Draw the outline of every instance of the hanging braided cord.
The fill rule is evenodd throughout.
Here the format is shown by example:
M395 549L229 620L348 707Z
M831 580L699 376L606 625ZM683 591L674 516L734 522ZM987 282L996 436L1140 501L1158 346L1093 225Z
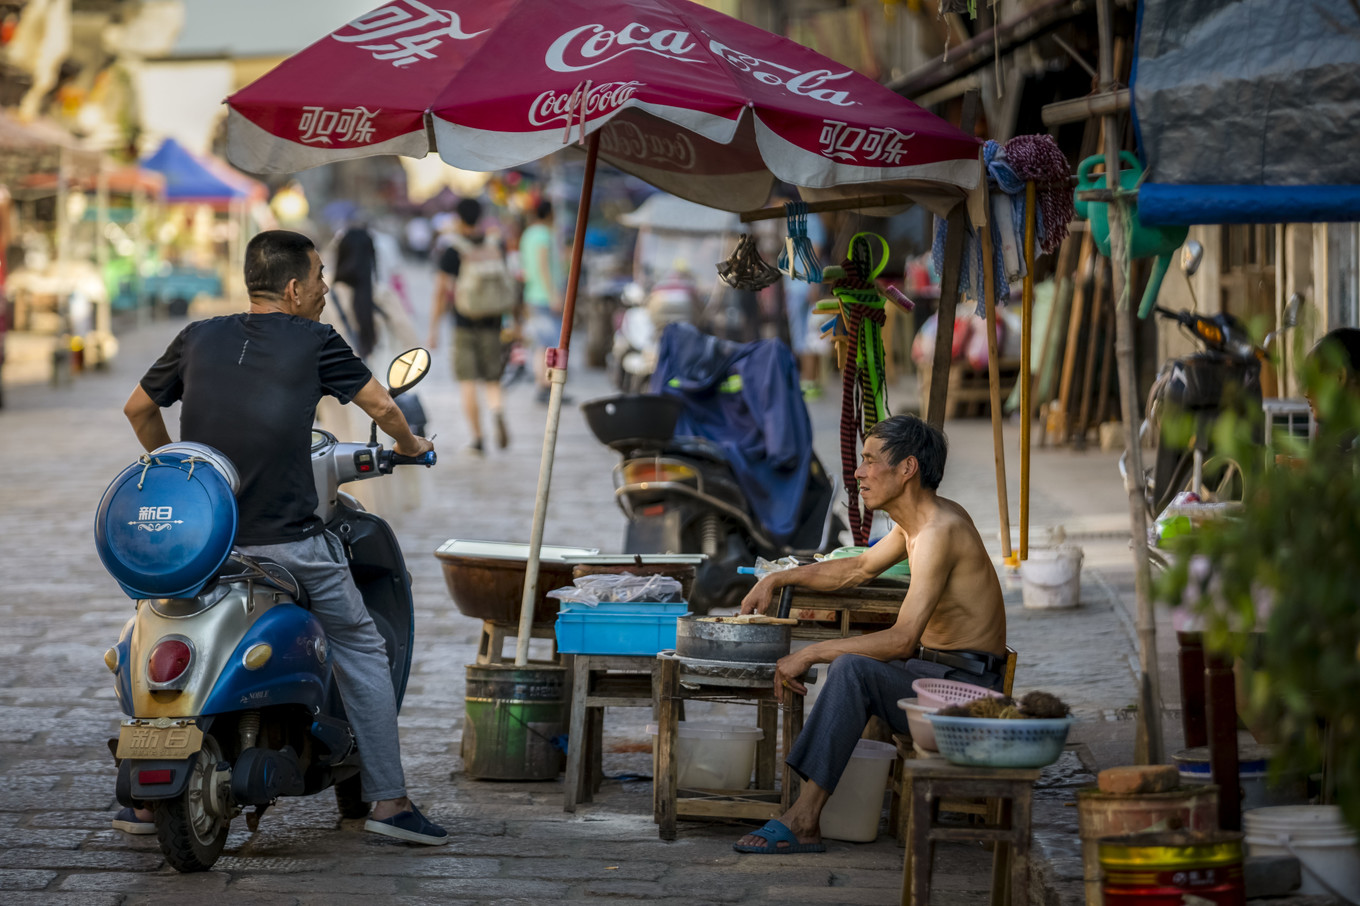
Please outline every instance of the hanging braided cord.
M888 251L886 240L874 233L858 233L850 241L850 257L842 264L846 275L834 283L831 288L841 305L841 321L845 326L850 348L844 362L841 428L841 457L852 533L857 546L867 544L872 523L872 511L860 507L857 481L853 475L857 467L859 443L877 423L888 416L884 375L886 369L881 330L886 321L885 300L873 281L886 266ZM874 263L871 239L877 239L881 247L881 257Z

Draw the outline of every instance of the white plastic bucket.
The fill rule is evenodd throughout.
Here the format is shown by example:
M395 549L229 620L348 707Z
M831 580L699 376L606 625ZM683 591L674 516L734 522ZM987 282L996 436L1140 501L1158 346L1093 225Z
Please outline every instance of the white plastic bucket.
M834 792L825 805L820 818L820 828L822 836L834 839L856 842L872 842L878 835L888 778L897 749L891 744L862 738L857 743L853 754Z
M715 722L681 721L677 725L676 763L678 787L685 789L743 790L749 787L753 769L758 741L763 738L763 730L757 727L738 726ZM658 734L658 724L648 724L648 732L654 736Z
M1338 805L1296 805L1261 808L1243 811L1243 826L1248 855L1293 855L1300 861L1302 878L1299 894L1324 895L1334 892L1351 902L1360 903L1360 843L1355 832L1344 822Z
M1028 609L1066 609L1076 607L1080 599L1080 573L1084 552L1078 545L1062 545L1051 549L1031 549L1026 560L1020 562L1023 606Z

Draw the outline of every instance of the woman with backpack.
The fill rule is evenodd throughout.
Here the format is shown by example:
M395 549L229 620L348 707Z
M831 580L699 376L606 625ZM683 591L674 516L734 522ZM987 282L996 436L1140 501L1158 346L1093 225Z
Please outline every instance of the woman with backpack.
M499 240L478 228L483 210L480 201L466 197L457 204L452 236L439 254L428 347L436 348L444 313L451 311L454 323L453 364L472 438L467 451L480 457L485 450L477 386L482 386L487 408L492 412L497 447L507 448L509 441L503 414L503 400L500 381L503 368L501 337L503 318L514 309L517 299L516 285L508 269Z

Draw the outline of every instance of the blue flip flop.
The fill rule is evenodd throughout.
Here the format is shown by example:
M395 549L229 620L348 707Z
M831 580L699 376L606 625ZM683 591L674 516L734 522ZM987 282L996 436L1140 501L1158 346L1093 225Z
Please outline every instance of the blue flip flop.
M820 842L812 843L801 843L787 826L777 820L770 820L758 830L752 831L750 835L759 836L767 841L764 846L733 844L733 848L738 852L758 854L785 854L826 852L826 845Z

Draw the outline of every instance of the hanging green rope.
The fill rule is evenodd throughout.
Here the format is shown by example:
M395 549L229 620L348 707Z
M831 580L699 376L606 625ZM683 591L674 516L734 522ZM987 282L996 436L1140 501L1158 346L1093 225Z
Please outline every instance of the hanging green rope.
M843 377L841 432L842 471L847 490L851 528L857 545L867 544L873 511L861 510L858 500L858 488L854 473L857 466L859 444L873 426L889 416L886 397L886 364L881 330L886 320L885 298L878 290L875 280L886 267L889 249L887 241L877 234L866 232L852 236L848 257L839 268L827 268L824 274L830 280L839 314L831 328ZM877 240L879 256L876 262L873 240Z

